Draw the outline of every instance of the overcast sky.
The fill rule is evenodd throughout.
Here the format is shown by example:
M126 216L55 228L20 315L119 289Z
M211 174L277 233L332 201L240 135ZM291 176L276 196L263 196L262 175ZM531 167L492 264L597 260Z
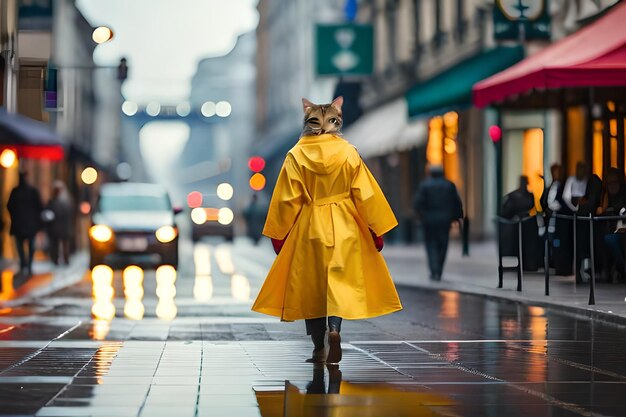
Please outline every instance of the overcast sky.
M254 29L258 20L255 0L77 0L77 5L92 26L105 25L113 28L115 36L112 41L98 46L94 54L97 65L117 65L121 57L127 57L130 69L129 77L122 88L125 99L143 104L155 100L165 104L175 104L188 99L192 77L196 70L198 61L204 58L224 55L234 47L238 35Z

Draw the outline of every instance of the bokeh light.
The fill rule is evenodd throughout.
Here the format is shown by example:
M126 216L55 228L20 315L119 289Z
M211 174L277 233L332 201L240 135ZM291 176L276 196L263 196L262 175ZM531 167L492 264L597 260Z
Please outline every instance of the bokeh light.
M232 110L232 107L230 103L226 101L221 101L216 104L215 109L215 113L220 117L227 117L231 114Z
M261 190L265 187L266 183L266 179L264 175L260 173L256 173L250 178L249 183L250 188L256 191L260 191Z
M217 219L220 224L226 225L231 224L234 218L234 214L232 210L230 208L224 207L225 208L220 208L218 212L218 219Z
M189 103L187 102L183 102L176 105L176 113L181 117L185 117L189 115L191 111L191 107Z
M92 35L92 40L98 44L100 44L106 42L112 39L113 37L113 31L109 28L105 26L100 26L93 30Z
M138 105L134 102L128 101L124 101L122 105L122 111L125 115L129 116L133 116L137 113L138 109Z
M85 201L84 201L80 203L79 208L80 212L84 215L88 215L91 211L91 205L89 202Z
M231 184L227 183L222 183L217 186L217 191L216 191L219 198L223 200L229 200L233 197L234 191L234 190Z
M211 117L215 115L216 113L216 105L215 103L211 101L206 101L201 107L201 114L205 117Z
M197 207L199 208L194 208L191 212L191 220L196 224L200 225L204 224L207 220L207 216L206 212L203 208Z
M0 155L0 165L4 168L9 168L13 166L17 161L17 156L16 152L12 149L4 149Z
M203 201L203 194L198 191L191 191L187 196L187 203L190 208L197 208L201 206Z
M130 179L132 175L132 168L130 164L126 162L122 162L117 165L116 169L116 173L120 180L124 180L125 181Z
M150 102L146 107L146 113L150 116L154 117L158 116L161 110L161 105L157 102Z
M262 157L258 156L253 156L249 158L248 163L248 167L254 172L258 172L262 171L265 167L266 163L264 159Z
M96 169L92 167L87 167L82 171L81 175L81 179L85 184L89 185L93 184L97 181L98 177L98 173Z
M245 276L238 274L234 274L231 278L231 294L234 299L240 301L248 301L250 298L250 293L251 293L249 281Z

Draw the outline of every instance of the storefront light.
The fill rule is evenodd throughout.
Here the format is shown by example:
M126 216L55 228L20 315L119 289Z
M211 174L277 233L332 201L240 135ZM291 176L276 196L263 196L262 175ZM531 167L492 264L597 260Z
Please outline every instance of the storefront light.
M17 161L17 156L16 152L12 149L4 149L0 155L0 164L2 167L7 169L13 166Z

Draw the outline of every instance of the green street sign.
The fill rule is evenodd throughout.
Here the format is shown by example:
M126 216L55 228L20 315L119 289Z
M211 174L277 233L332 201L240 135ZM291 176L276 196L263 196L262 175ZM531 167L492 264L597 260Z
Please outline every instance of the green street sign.
M493 17L494 21L494 36L496 40L520 40L520 41L541 39L545 40L549 40L551 36L551 19L549 13L549 0L495 0Z
M368 24L338 24L328 25L324 24L316 26L316 71L318 75L370 75L373 71L373 26Z

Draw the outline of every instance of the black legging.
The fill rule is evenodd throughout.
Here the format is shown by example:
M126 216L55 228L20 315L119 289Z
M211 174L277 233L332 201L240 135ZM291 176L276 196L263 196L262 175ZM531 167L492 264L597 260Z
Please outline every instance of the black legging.
M16 242L17 250L20 260L20 264L21 270L27 269L28 273L32 273L32 268L34 253L34 237L15 236ZM26 254L25 247L26 242L28 247L28 251Z
M327 328L327 321L328 323L328 328L341 332L342 317L330 316L328 318L324 317L312 319L305 319L306 330L307 334L311 336L315 345L315 349L319 349L324 347L324 339Z

